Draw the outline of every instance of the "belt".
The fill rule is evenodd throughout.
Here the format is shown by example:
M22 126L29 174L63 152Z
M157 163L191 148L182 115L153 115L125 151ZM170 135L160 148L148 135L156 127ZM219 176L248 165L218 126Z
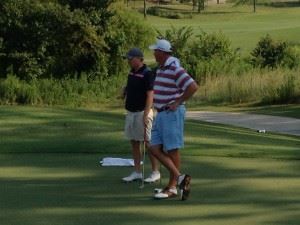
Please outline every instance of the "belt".
M127 110L132 113L138 112L141 112L145 110Z
M161 112L169 110L171 108L168 106L164 106L161 108L156 108L157 113L158 112Z
M170 109L169 105L165 105L167 106L164 106L160 108L156 108L156 110L159 114L159 112L168 111ZM186 104L183 103L178 106L184 105Z

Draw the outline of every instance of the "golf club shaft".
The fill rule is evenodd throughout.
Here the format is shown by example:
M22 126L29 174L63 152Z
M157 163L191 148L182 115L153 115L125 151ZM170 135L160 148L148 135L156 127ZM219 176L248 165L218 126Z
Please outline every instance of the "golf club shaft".
M144 129L144 139L142 149L143 153L141 154L143 154L143 158L142 171L142 185L139 187L142 188L144 187L144 183L145 169L145 160L146 156L145 158L146 150L146 126Z
M142 173L142 179L143 177L142 182L142 186L144 186L145 172L145 160L146 156L145 158L146 147L145 140L143 143L143 158Z

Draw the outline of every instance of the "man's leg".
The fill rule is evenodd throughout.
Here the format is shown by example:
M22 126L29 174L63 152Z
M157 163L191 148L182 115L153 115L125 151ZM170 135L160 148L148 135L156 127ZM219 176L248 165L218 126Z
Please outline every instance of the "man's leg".
M141 171L141 164L140 166L141 160L142 155L141 157L140 144L140 142L138 141L131 140L132 150L132 154L134 161L134 168L136 172L140 173Z
M180 167L181 163L179 151L178 149L173 149L167 153L168 156L172 161L176 168L177 168L178 172L180 171ZM169 182L168 186L171 187L176 187L177 183L177 179L179 175L178 173L174 174L171 170L170 173Z
M145 182L150 183L156 182L157 181L161 179L160 168L160 164L157 158L152 154L150 150L149 144L147 141L147 148L148 156L150 160L151 166L151 172L147 178L145 178Z
M157 159L152 155L150 149L149 151L150 146L149 141L151 138L151 133L153 121L153 110L151 110L148 115L148 122L144 131L145 132L147 133L145 134L146 140L146 145L148 152L148 156L150 160L151 164L152 172L156 171L157 173L159 170L159 163Z
M142 157L140 149L140 142L138 141L131 140L132 150L132 154L134 162L134 170L136 170L129 175L130 176L124 177L121 179L126 182L130 182L134 180L139 180L143 178L141 171L141 164L140 166L141 161L141 157Z
M150 154L148 154L151 164L152 171L159 171L159 162L157 158L153 155L148 146L148 153Z
M153 145L155 146L151 146L150 150L154 157L158 159L169 171L173 178L172 177L172 181L175 177L175 182L180 173L178 169L177 170L178 162L178 157L176 160L176 154L179 154L177 153L172 153L172 155L170 158L170 156L162 151L162 146L160 145ZM171 157L175 158L174 159L174 160L177 165L177 166L175 165ZM175 184L174 186L176 186L176 181Z

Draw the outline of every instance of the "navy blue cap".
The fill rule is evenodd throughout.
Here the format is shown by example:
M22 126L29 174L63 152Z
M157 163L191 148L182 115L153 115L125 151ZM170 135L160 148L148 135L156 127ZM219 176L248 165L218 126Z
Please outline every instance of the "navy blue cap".
M123 57L126 59L131 59L135 57L141 58L145 57L144 56L142 52L139 48L134 48L130 49L127 53L126 56Z

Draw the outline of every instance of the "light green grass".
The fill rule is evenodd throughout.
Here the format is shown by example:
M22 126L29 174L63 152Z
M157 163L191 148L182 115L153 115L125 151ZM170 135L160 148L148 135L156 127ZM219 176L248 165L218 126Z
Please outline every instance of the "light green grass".
M129 142L124 139L123 131L125 116L124 111L114 112L83 109L71 109L57 108L1 106L0 109L0 153L77 153L126 154L130 148ZM269 133L264 135L259 134L255 131L222 125L212 124L196 121L186 121L186 150L183 154L192 155L246 157L257 157L293 159L300 159L299 145L300 141L297 137L274 134Z
M148 21L152 26L161 31L168 29L172 26L177 27L189 26L193 28L196 35L202 30L206 32L223 32L231 40L233 48L241 48L241 50L244 54L248 54L256 45L260 38L265 36L266 34L270 34L273 38L294 43L295 44L300 44L299 38L300 34L300 23L299 21L300 7L294 7L276 8L272 7L258 6L256 13L252 13L252 6L242 6L234 7L230 4L221 4L219 5L209 5L203 14L198 15L194 15L192 19L168 19L151 16L148 16Z

